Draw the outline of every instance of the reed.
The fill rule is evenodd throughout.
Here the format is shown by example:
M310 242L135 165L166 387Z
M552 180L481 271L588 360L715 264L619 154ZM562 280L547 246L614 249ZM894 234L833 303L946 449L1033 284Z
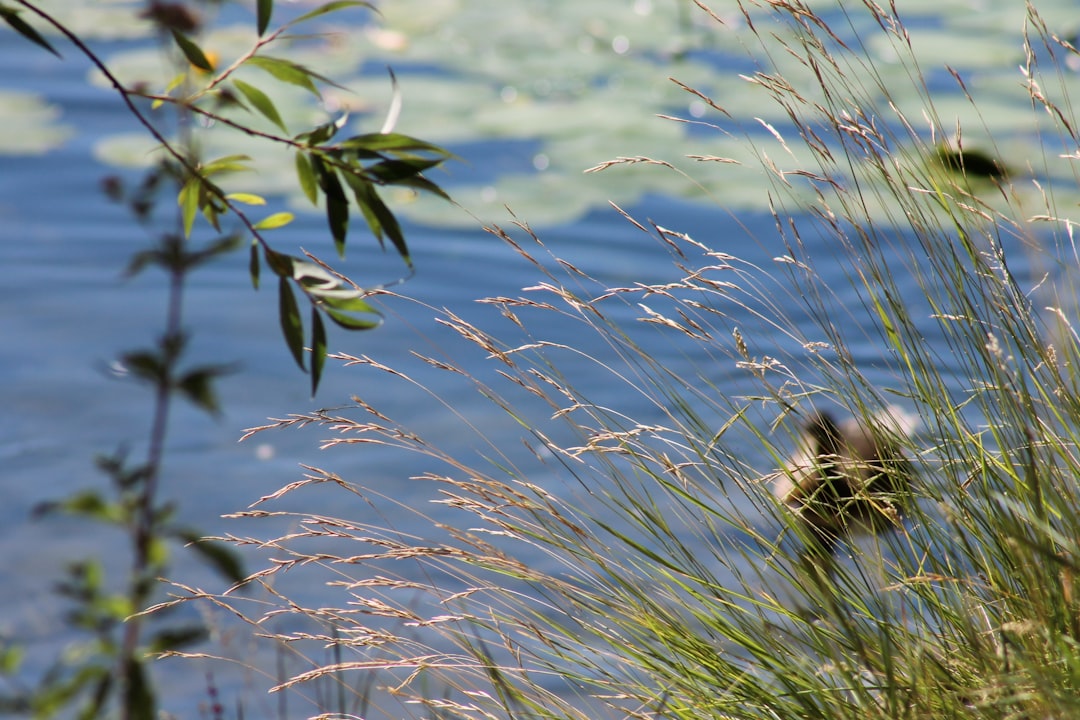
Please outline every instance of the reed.
M191 592L259 626L282 616L303 630L276 634L296 652L328 644L342 654L280 684L283 691L317 679L376 676L388 702L413 702L418 717L473 718L1039 718L1080 716L1080 547L1076 313L1071 208L1058 205L1053 176L1075 182L1076 141L1065 63L1077 50L1050 32L1029 6L1023 73L1034 112L1046 118L1028 167L1006 170L991 140L976 149L940 120L908 31L891 8L865 3L842 12L790 2L742 2L744 33L760 70L745 79L780 108L791 122L742 137L759 164L740 167L772 197L777 237L757 239L776 259L766 267L676 231L626 218L670 252L672 275L664 280L615 286L550 253L527 225L489 228L543 276L518 296L487 298L482 322L431 307L448 340L392 366L367 356L333 355L358 373L358 386L397 386L396 411L358 397L346 408L294 415L253 431L319 425L328 448L408 454L421 469L413 481L425 504L382 495L376 485L318 468L239 516L283 530L230 539L269 548L276 559L248 581L275 593L269 610L248 611L230 596ZM823 409L873 425L892 404L919 418L918 432L896 436L915 473L903 520L887 533L838 540L832 566L798 562L809 533L769 488L794 447L802 418ZM454 416L455 402L428 389L431 375L448 375L492 404L498 424L468 416L424 430L434 415ZM329 516L274 506L320 486L357 511ZM888 43L900 60L886 77L864 48L870 41ZM276 589L288 576L290 587L314 581L322 588L317 598L300 599ZM857 14L874 29L854 42L837 25ZM424 538L394 529L398 512L432 528ZM914 115L895 96L901 78L921 101ZM714 100L718 128L736 114ZM810 250L824 236L835 250L826 257Z

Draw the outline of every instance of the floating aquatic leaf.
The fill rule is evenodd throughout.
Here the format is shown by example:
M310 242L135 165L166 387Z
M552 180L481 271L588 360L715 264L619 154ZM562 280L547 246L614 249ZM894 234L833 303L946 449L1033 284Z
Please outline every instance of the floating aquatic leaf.
M49 151L63 144L73 133L72 128L56 123L60 113L56 107L46 104L39 96L29 93L0 90L0 127L4 128L0 135L0 155L38 155Z

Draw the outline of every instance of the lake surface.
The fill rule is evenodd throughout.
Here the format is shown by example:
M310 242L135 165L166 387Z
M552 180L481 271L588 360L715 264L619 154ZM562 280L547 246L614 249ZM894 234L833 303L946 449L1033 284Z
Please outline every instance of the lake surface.
M93 456L129 446L136 454L150 420L149 394L109 371L116 354L147 343L160 327L165 297L153 272L128 281L119 277L129 258L148 239L122 208L105 201L99 190L101 178L118 170L98 160L101 139L138 129L113 95L86 83L87 66L65 47L63 63L0 30L0 60L4 89L33 90L61 111L60 121L78 130L58 148L41 155L0 155L0 374L0 460L4 465L0 527L0 633L30 646L29 670L37 670L69 639L59 619L62 607L51 590L66 563L89 554L104 556L111 570L122 572L123 540L107 529L62 518L31 519L35 505L104 482L93 468ZM521 431L457 377L437 372L408 355L410 350L451 357L485 375L491 361L436 322L434 308L446 308L482 326L498 324L496 309L474 301L485 296L514 296L545 278L534 266L493 236L460 217L453 223L405 221L418 274L398 290L417 302L386 299L387 322L375 332L349 334L331 329L331 349L366 356L405 371L446 399L447 404L425 403L422 393L407 394L370 371L330 363L315 401L279 337L273 290L252 291L242 252L193 275L186 309L188 326L195 330L194 357L239 363L239 370L220 384L224 416L216 421L180 406L172 423L164 493L178 500L181 518L209 534L257 532L220 518L301 477L300 464L323 467L407 504L424 505L432 491L408 479L428 469L418 458L353 445L319 452L320 431L262 433L246 443L236 442L246 429L292 413L347 404L353 393L438 437L442 446L473 459L485 454L484 440L497 448L517 447ZM665 246L604 205L593 205L566 222L533 222L546 248L604 283L619 285L673 281L680 277ZM763 208L741 207L735 215L721 205L665 195L657 189L632 197L625 210L764 268L781 252L773 220ZM612 311L658 362L685 377L705 376L722 393L738 396L750 387L731 363L712 365L696 344L635 327L641 309L628 307ZM496 139L449 144L465 161L449 182L464 181L532 161L541 145ZM607 382L591 359L560 356L562 371L590 387L592 400L633 415L640 423L662 418L647 399L628 397L624 386ZM401 275L400 263L358 233L351 241L350 266L361 270L360 282L381 282ZM205 698L203 670L171 665L165 707L183 717L194 717L193 698ZM326 244L322 217L303 213L292 226L273 235L279 249ZM871 382L895 379L869 325L850 348L864 359ZM561 338L602 359L603 342L551 321L531 329L539 336ZM788 343L748 313L737 324L758 348L780 355ZM213 582L204 571L180 554L173 575L184 582ZM314 512L340 510L336 499L313 495L285 504ZM859 297L838 264L835 289L841 306L857 307ZM829 237L806 235L807 253L820 256L835 252ZM746 462L767 472L770 462L750 449ZM116 41L116 50L141 47L141 41ZM320 587L307 587L304 599L317 602ZM407 524L411 516L403 511L389 520ZM619 155L639 154L631 142ZM482 431L480 435L460 421L462 416ZM541 408L534 408L537 422L547 421ZM559 477L537 478L558 486Z

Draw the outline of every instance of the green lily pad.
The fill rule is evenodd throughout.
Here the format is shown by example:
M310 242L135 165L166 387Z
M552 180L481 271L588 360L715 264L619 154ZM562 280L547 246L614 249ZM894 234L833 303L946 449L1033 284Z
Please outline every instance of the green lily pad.
M0 135L0 155L36 155L45 153L58 147L74 134L74 130L70 126L57 122L61 112L58 108L43 101L38 95L31 93L0 90L0 125L4 130Z
M289 58L336 79L353 76L344 89L325 88L323 106L298 88L283 87L254 68L237 76L264 91L290 129L300 129L350 111L350 131L377 132L389 110L394 92L380 66L392 65L399 78L403 108L395 130L454 147L482 146L485 167L456 172L453 164L434 178L481 221L506 221L505 204L534 225L567 221L611 201L626 206L648 193L698 199L732 209L766 210L780 185L799 202L819 203L815 181L808 176L819 164L756 72L783 76L801 95L800 116L813 122L815 104L872 118L906 137L901 115L922 143L945 142L958 126L966 145L994 154L1029 178L1068 176L1072 162L1051 155L1034 168L1029 159L1041 133L1052 132L1049 113L1032 109L1020 76L1023 9L1020 4L975 13L962 0L911 0L900 9L910 25L911 46L922 74L933 79L932 107L902 44L886 35L864 7L839 8L835 0L810 2L854 48L865 47L866 54L842 54L839 68L813 68L775 42L759 48L741 13L722 9L722 25L690 5L656 0L554 0L541 4L500 0L399 0L383 5L377 24L342 15L312 28L332 33L280 51ZM252 138L218 127L204 140L209 153L245 152L261 159L257 172L238 178L236 189L266 194L291 192L295 209L311 208L296 188L292 153L268 159ZM420 222L459 225L476 222L467 212L437 199L414 200L410 193L392 192L387 199L399 212ZM156 51L127 53L111 60L127 82L140 77L162 88L172 76ZM254 38L253 28L247 26L217 30L198 42L226 63L246 52ZM866 189L867 203L889 217L889 196L857 162L835 181ZM776 36L797 49L796 36L763 5L749 16L762 37ZM1064 33L1075 31L1071 1L1040 2L1040 13ZM1080 91L1080 74L1063 74L1046 94L1063 98ZM101 156L129 161L146 155L146 144L124 151L110 140ZM232 115L266 132L281 132L260 113ZM959 70L978 105L974 108L947 73L946 64ZM649 158L671 166L622 160L600 173L584 170L620 158ZM714 100L724 113L670 81L670 76ZM834 73L832 96L819 89L817 72ZM522 147L534 147L533 157L521 157ZM686 122L658 119L657 115L675 115ZM478 155L461 152L474 165Z

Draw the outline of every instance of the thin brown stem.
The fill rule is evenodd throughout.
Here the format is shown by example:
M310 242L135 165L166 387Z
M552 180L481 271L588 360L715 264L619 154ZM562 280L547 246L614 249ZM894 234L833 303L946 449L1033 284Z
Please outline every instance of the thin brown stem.
M137 106L132 100L132 96L139 97L143 95L126 88L101 59L84 43L80 37L48 13L26 0L15 0L21 5L47 22L72 43L106 78L120 96L128 110L173 159L192 177L201 177L198 168L169 142ZM268 249L269 245L264 239L246 214L219 189L210 184L203 184L206 191L213 195L235 215L261 246Z

